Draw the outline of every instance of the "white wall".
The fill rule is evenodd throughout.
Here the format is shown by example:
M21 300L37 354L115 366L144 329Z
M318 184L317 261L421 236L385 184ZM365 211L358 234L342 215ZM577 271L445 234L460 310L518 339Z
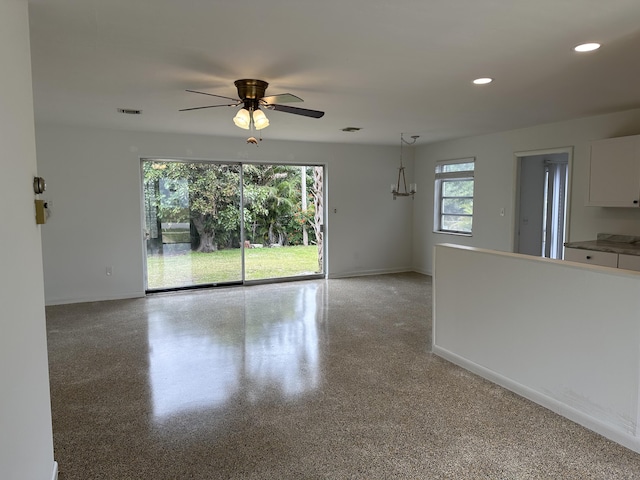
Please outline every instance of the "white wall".
M0 279L0 478L9 479L50 480L55 474L56 468L53 457L53 450L46 341L40 228L35 224L33 178L36 174L36 163L27 6L27 2L20 0L0 0L0 127L1 163L0 186L1 208L0 237L2 241L0 251L0 263L3 273Z
M48 186L46 197L51 203L52 216L42 232L44 263L45 295L47 304L76 302L140 296L144 294L141 201L140 158L151 157L201 159L249 162L253 161L327 164L325 178L329 199L327 205L328 274L332 277L411 270L411 235L413 200L404 198L393 201L389 186L397 176L398 152L396 147L365 146L273 141L266 139L258 147L246 144L242 139L176 134L164 134L98 129L47 124L36 124L38 169L47 180ZM412 179L412 150L407 148L407 176ZM108 265L113 266L113 276L107 276L104 269Z
M415 156L415 177L421 188L421 197L416 199L414 210L414 228L413 255L414 269L424 273L432 273L432 249L435 244L446 242L505 251L513 251L516 166L515 152L520 152L573 146L573 162L571 174L568 241L591 240L599 233L614 233L640 235L640 209L584 207L587 183L589 142L593 140L640 133L640 109L628 111L533 127L524 129L430 144L416 148ZM463 237L433 233L433 191L435 163L439 160L472 157L476 157L473 237ZM500 216L500 208L505 208L505 217Z
M640 383L640 273L488 250L440 245L435 248L433 351L450 360L640 453L639 387ZM487 272L492 272L492 280L487 282Z

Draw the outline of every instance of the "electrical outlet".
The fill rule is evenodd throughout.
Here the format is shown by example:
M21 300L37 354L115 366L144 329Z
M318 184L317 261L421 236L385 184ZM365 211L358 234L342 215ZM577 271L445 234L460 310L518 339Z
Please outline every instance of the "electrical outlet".
M107 266L106 269L106 275L108 276L112 276L113 272L113 267L111 266Z

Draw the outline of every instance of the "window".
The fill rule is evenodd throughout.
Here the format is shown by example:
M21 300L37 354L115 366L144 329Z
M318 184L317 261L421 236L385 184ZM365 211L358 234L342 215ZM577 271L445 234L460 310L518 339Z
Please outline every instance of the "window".
M435 197L434 232L472 235L474 180L474 172L475 158L470 158L438 162L436 166L435 177Z

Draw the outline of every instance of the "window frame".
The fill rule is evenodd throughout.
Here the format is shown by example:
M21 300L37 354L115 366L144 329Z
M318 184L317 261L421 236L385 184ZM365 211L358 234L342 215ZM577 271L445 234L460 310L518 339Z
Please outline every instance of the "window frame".
M474 210L472 205L472 214L460 214L455 216L467 216L471 218L471 231L452 230L443 227L442 222L443 216L449 215L454 216L453 214L443 214L443 202L447 198L460 198L471 199L473 205L475 194L475 157L468 157L458 159L444 160L436 162L435 171L434 206L434 225L433 229L434 233L467 236L473 236L473 224ZM447 180L452 181L473 181L473 195L470 197L443 197L443 185ZM473 170L469 170L449 172L443 172L442 170L446 165L462 164L473 163Z

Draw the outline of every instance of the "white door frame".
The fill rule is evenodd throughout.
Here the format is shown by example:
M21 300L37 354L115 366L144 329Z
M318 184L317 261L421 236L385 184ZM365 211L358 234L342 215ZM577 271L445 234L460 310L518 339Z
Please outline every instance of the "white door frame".
M568 163L565 220L564 225L565 239L569 240L572 183L573 163L573 146L514 152L514 183L512 203L513 216L512 217L510 249L512 252L516 252L518 238L519 218L520 176L522 157L557 154L567 154L568 159Z

